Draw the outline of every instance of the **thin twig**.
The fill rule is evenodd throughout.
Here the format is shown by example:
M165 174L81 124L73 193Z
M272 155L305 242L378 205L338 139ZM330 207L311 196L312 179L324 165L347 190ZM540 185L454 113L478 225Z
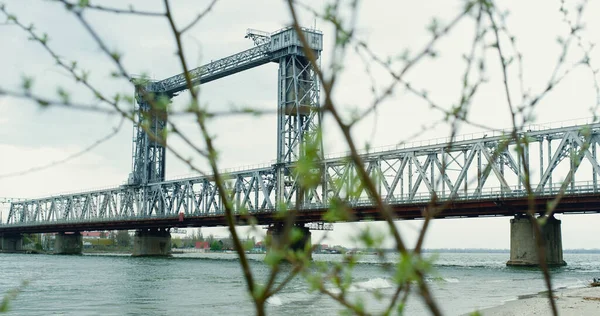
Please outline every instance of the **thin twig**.
M119 114L116 110L112 109L99 107L97 104L85 104L75 103L68 101L54 100L50 99L34 94L30 92L20 92L4 90L0 88L0 97L2 95L20 99L31 100L35 102L43 107L50 106L57 106L73 110L85 111L101 113L106 114Z
M231 202L228 197L222 177L217 167L216 160L216 151L214 147L212 138L210 137L205 124L205 118L197 111L197 122L200 128L209 154L208 158L213 174L216 185L225 208L225 215L229 231L232 236L233 242L240 261L245 279L246 279L247 287L253 298L258 293L255 293L254 281L245 252L235 228L235 224ZM193 104L197 109L198 105L198 96L191 79L186 60L183 54L183 45L181 39L181 33L177 28L170 10L169 1L164 0L164 4L166 9L166 15L177 45L177 54L184 72L187 85ZM264 306L257 306L257 314L264 314Z
M354 141L350 133L350 127L343 122L332 101L332 93L335 81L335 74L332 75L329 81L325 80L323 73L318 66L317 59L298 23L297 15L292 0L287 1L292 16L294 28L303 46L303 51L313 66L314 70L321 81L325 92L325 109L329 111L342 131L346 142L351 150L351 158L362 181L386 221L395 240L398 251L404 255L408 253L404 244L394 223L393 215L389 206L382 199L366 171L361 158L358 154ZM441 315L441 312L433 299L420 271L416 271L418 276L417 280L421 291L422 297L434 315ZM405 71L409 70L406 67Z
M212 0L210 4L207 7L207 8L197 15L193 21L192 21L185 27L180 30L179 33L182 34L189 30L190 29L196 24L207 14L212 10L214 5L216 4L217 0Z
M145 11L137 10L132 7L128 9L122 9L97 5L95 5L88 3L82 5L78 3L74 3L64 0L47 0L49 1L62 3L70 10L74 8L90 9L112 13L119 14L126 14L144 16L165 17L165 13L161 12L157 12Z

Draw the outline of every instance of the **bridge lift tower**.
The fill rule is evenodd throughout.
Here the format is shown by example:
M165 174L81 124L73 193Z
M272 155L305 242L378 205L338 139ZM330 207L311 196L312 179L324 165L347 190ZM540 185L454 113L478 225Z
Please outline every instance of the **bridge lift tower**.
M204 84L249 69L271 62L279 63L277 104L278 108L277 143L277 162L274 166L276 178L270 185L274 186L276 201L280 202L290 198L294 190L294 180L289 168L291 163L297 161L303 154L305 142L310 135L315 135L321 120L321 114L319 102L319 80L312 66L304 52L301 40L292 26L270 33L251 29L247 30L246 37L253 40L255 47L212 62L189 71L189 75L194 86ZM152 184L165 181L165 148L157 138L161 137L166 127L167 115L165 109L160 109L154 104L163 102L148 102L160 98L171 99L189 87L184 73L163 80L146 82L136 86L136 96L138 111L137 123L134 127L133 154L133 169L128 181L129 185L142 189L146 196L152 193ZM322 33L314 29L301 28L302 32L310 47L319 59L322 49ZM320 141L318 151L322 159L322 144ZM142 125L146 126L150 133L146 133Z
M300 197L293 172L294 164L306 153L308 141L317 134L321 119L319 100L319 81L314 68L306 56L301 39L294 28L288 27L272 33L248 30L246 36L254 41L254 47L191 70L187 73L193 87L271 62L279 63L277 105L278 124L277 131L277 163L259 177L261 191L269 209L280 203L294 204L294 197L302 202L308 200L309 194ZM117 213L145 218L160 217L173 211L173 204L166 201L164 188L166 151L164 137L167 126L167 110L165 106L174 97L191 86L187 85L186 74L180 74L160 81L136 81L135 88L137 107L137 118L134 128L132 170L127 185L102 193L97 192L74 196L58 196L65 201L46 203L40 200L11 203L8 222L12 223L43 219L47 221L59 217L63 219L110 216ZM147 225L136 230L133 255L162 255L170 253L170 234L164 226L155 227ZM62 233L56 236L55 253L81 253L82 234L67 234ZM322 34L319 30L301 28L301 32L318 61L322 50ZM2 245L17 251L21 244L22 236L18 234L2 236ZM276 240L281 232L281 226L271 226L268 231ZM205 204L208 210L219 203L213 198L218 196L213 190L212 197ZM301 227L305 230L304 244L310 243L310 233L307 227ZM316 159L322 159L322 144L319 140ZM238 187L239 193L254 188ZM259 202L255 201L256 208L261 208ZM275 204L270 200L272 193Z

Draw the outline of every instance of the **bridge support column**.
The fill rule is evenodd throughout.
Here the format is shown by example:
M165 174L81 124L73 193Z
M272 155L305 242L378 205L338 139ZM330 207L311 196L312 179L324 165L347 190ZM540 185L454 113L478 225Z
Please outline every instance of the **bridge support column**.
M308 227L300 226L295 226L294 229L298 232L300 232L299 236L295 233L290 234L290 238L296 237L296 240L288 241L288 246L284 245L284 226L281 224L275 224L277 225L270 226L267 231L267 239L269 240L268 247L268 252L272 249L278 249L283 250L287 252L288 249L297 252L298 250L303 251L308 247L312 247L311 240L311 233ZM312 261L312 251L308 253L308 259Z
M537 242L530 217L516 217L510 220L511 226L511 240L510 259L506 264L509 266L539 266L537 250ZM567 264L563 259L563 255L561 229L561 221L551 216L541 228L542 230L541 234L545 242L545 249L546 263L550 266L563 266Z
M150 229L140 229L136 231L134 239L133 256L166 256L170 255L171 249L171 236L168 228L154 228Z
M71 255L77 255L82 253L83 244L83 240L82 236L80 232L76 232L74 233L60 233L55 236L54 254Z
M2 252L20 252L24 249L22 248L23 242L23 240L22 235L18 234L11 234L9 235L5 235L0 238L1 240L0 245L0 249L2 249Z

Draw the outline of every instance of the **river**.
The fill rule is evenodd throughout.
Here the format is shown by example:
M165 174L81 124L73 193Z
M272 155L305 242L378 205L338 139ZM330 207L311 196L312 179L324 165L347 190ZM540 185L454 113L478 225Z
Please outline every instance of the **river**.
M246 290L239 263L234 254L205 253L176 254L169 258L137 258L126 255L111 254L72 256L18 254L0 254L0 293L5 293L25 280L30 282L11 304L9 315L253 315L254 311ZM512 268L504 266L509 253L440 253L435 261L434 272L428 280L435 297L445 314L457 315L496 305L544 290L542 275L537 269ZM310 293L307 283L300 278L293 281L267 302L268 315L336 315L342 309L338 303L317 293ZM391 295L393 282L389 273L384 272L377 256L365 255L353 271L354 286L349 290L353 295L363 297L368 310L380 310L385 306L371 295L376 290L387 296ZM600 254L567 254L563 255L568 266L552 269L553 287L558 288L584 287L595 277L600 277ZM250 265L258 280L265 280L270 270L262 260L262 255L251 255ZM428 315L419 299L412 295L405 311L407 315ZM314 261L336 262L342 259L341 255L316 255ZM283 271L289 271L290 266L283 266Z

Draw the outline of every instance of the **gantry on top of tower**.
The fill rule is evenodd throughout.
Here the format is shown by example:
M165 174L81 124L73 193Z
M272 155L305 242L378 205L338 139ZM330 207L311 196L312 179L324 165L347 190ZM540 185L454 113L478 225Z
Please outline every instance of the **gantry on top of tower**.
M249 49L204 65L191 70L189 72L193 85L203 84L226 76L265 64L269 62L279 62L279 58L285 55L292 54L305 55L302 51L303 45L294 28L290 26L271 33L252 29L248 29L245 38L249 38L254 41L255 47ZM159 81L151 82L145 87L147 91L173 96L179 92L188 88L184 74L180 74ZM315 29L301 28L310 46L319 56L323 46L322 37L322 32Z

